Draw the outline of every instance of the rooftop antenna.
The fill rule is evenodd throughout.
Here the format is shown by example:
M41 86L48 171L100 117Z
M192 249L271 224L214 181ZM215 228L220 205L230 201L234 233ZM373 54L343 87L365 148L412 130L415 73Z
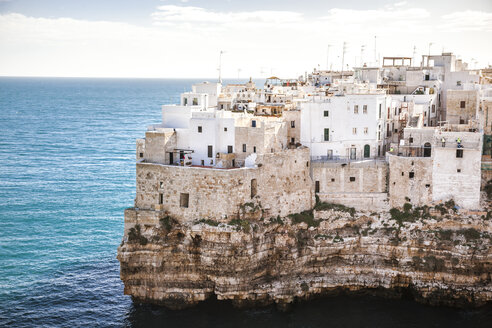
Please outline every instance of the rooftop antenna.
M376 66L380 65L378 64L377 55L377 36L374 36L374 60L376 64Z
M361 51L360 62L360 66L362 67L364 63L363 60L363 56L366 46L367 45L361 45Z
M326 69L329 70L330 70L329 59L329 52L330 48L334 45L328 44L327 47L327 64Z
M343 42L343 46L342 59L342 67L341 72L342 78L343 80L343 75L344 63L344 59L347 47L346 44L346 42Z
M429 67L430 56L431 50L431 46L435 43L431 42L429 44L429 50L427 60L427 67Z
M416 56L416 47L414 44L413 51L412 60L415 66Z
M222 61L222 54L226 52L222 50L221 49L219 56L219 69L218 67L219 75L219 83L223 84L222 83L221 73Z

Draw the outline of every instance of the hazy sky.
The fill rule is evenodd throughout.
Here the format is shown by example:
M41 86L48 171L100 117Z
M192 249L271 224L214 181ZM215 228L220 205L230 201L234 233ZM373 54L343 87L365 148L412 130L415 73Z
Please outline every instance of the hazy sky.
M366 62L371 65L375 61L374 40L377 35L376 56L412 56L416 45L417 58L428 53L430 42L432 54L451 51L476 67L492 64L492 0L427 0L423 1L343 0L320 1L306 0L261 1L257 0L87 0L0 0L0 75L27 76L162 77L216 77L220 50L224 50L223 61L223 77L265 77L272 74L281 77L295 77L318 66L324 69L329 65L334 69L340 69L342 64L342 43L347 42L345 64L351 67Z

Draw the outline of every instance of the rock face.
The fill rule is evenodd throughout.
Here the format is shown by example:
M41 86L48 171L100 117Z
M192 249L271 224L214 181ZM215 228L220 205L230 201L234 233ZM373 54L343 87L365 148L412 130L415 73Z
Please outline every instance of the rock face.
M125 290L135 301L161 304L176 309L193 305L214 295L220 300L231 300L238 306L264 305L274 303L285 306L295 301L340 291L390 291L392 296L411 294L417 300L428 303L461 306L479 306L492 301L492 227L491 220L478 217L464 217L442 207L443 216L432 216L426 207L388 213L357 213L352 209L337 205L321 204L317 209L286 217L251 219L237 218L225 223L207 219L188 224L181 223L159 211L127 209L125 213L125 234L118 253Z

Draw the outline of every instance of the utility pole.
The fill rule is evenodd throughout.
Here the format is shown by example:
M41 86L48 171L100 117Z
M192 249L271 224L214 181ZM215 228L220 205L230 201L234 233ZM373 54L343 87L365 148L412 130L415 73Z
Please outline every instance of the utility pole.
M364 63L363 59L363 55L366 47L366 45L362 45L361 48L361 52L360 63L360 67L362 67Z
M435 43L431 42L429 44L429 50L427 60L427 67L429 67L430 56L431 50L431 46Z
M343 46L342 59L342 65L341 74L343 80L344 61L344 59L346 51L346 42L343 42Z
M225 52L221 50L219 56L219 69L218 67L219 75L219 80L218 82L222 84L221 72L222 64L222 54L225 53Z
M327 46L327 64L326 69L329 70L330 70L329 59L329 51L332 46L333 45L329 44Z

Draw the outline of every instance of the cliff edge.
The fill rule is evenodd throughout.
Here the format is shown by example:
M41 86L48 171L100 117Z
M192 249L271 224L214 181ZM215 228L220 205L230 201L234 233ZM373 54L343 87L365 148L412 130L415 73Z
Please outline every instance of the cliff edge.
M133 208L125 210L125 233L118 252L125 294L131 295L134 301L161 304L174 309L189 307L214 295L220 300L232 300L235 305L242 306L276 304L283 308L294 301L342 291L388 292L392 296L411 295L418 301L436 305L467 306L480 306L492 301L492 217L490 212L459 214L449 202L434 208L425 207L414 208L409 204L402 209L376 213L356 212L353 208L318 202L313 210L287 216L265 218L260 204L243 204L240 215L234 218L205 219L183 224L163 211L144 210Z

